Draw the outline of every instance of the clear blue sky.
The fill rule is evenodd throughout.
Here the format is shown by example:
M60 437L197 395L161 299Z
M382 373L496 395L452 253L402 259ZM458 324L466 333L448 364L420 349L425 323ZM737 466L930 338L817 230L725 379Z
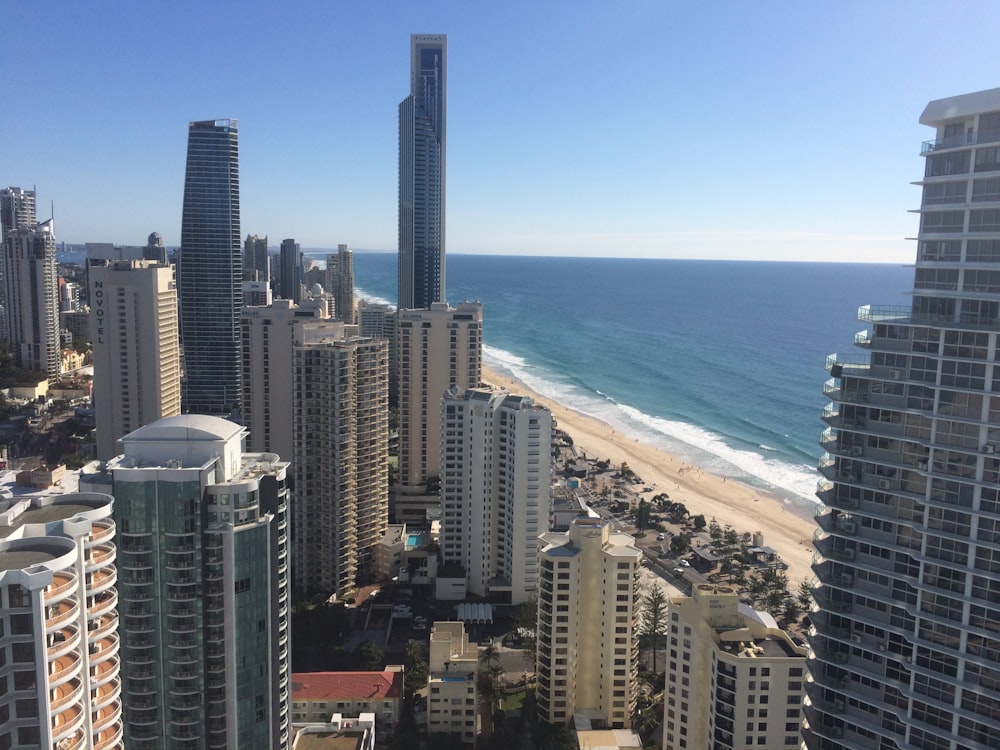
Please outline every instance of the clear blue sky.
M920 143L933 133L916 122L927 100L1000 86L995 56L1000 4L992 2L587 2L169 2L105 2L10 2L4 7L4 63L0 72L5 114L0 129L0 184L37 188L41 215L55 202L57 240L143 244L149 232L158 230L171 246L179 241L187 126L189 120L235 117L240 122L242 232L268 235L272 245L292 236L304 246L393 250L397 242L397 104L409 91L409 34L445 32L449 36L447 252L466 253L912 262L916 218L907 211L919 205Z

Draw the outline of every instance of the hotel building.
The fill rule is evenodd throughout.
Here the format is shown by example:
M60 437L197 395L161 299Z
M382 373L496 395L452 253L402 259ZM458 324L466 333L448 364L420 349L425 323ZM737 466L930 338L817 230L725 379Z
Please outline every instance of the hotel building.
M229 421L204 415L182 415L159 420L123 437L124 454L108 463L115 501L114 515L119 532L119 607L126 745L131 750L171 748L231 748L268 750L289 747L290 656L289 649L288 548L286 464L273 453L244 453L245 429Z
M97 433L97 458L106 461L121 453L118 442L124 435L161 418L180 414L181 404L180 350L177 311L177 299L173 267L144 260L107 261L89 258L88 269L91 309L91 341L93 353L94 377L93 395Z
M456 387L463 389L476 388L481 385L483 312L480 302L464 302L451 309L446 303L435 303L425 310L401 310L397 312L397 360L399 371L399 483L407 488L422 488L430 477L437 476L441 466L441 400L449 389Z
M411 35L410 95L399 104L399 236L398 309L422 309L445 300L445 205L447 85L447 37L443 35Z
M184 357L184 380L182 388L182 408L185 413L228 415L240 404L240 313L242 306L242 246L240 234L240 207L237 120L225 120L190 122L189 129L180 247L177 265L180 331Z
M388 352L385 340L343 336L343 323L338 322L328 330L322 327L302 327L303 341L294 349L293 464L295 486L294 579L296 589L303 592L320 592L342 596L353 590L360 579L372 579L375 567L375 549L384 536L388 522Z
M830 378L824 389L831 402L824 412L822 479L818 494L824 505L817 518L814 598L804 734L809 748L933 748L937 750L1000 747L1000 388L1000 88L929 102L919 121L936 131L920 150L925 162L912 306L862 306L858 316L868 326L854 338L861 355L829 357Z
M441 480L442 507L440 541L442 563L460 566L465 572L467 592L499 603L518 604L526 601L538 590L538 534L548 530L552 460L552 416L549 410L536 404L529 398L487 389L454 389L442 400L441 413L443 422Z
M123 735L116 579L115 525L111 518L112 497L95 493L43 493L0 500L0 738L0 748L82 748L88 750L123 750Z
M541 535L537 641L537 707L539 719L554 724L568 724L576 714L588 720L593 728L630 729L638 695L638 667L639 573L642 554L630 535L614 533L609 523L601 519L577 518L566 533L550 532Z
M478 649L475 643L470 643L463 622L434 622L431 629L428 668L427 730L431 734L448 734L457 736L464 745L471 746L475 744L478 731L478 694L477 687Z
M738 591L730 587L711 584L694 585L692 596L670 599L663 730L663 750L711 747L715 750L796 747L800 744L800 727L808 648L796 645L788 633L780 629L772 616L740 602Z

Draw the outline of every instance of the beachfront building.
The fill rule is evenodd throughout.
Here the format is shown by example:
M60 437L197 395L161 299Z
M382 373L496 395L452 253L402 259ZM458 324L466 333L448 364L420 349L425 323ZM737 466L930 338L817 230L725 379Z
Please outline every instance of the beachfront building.
M123 436L163 417L181 414L181 373L176 291L173 266L145 260L109 260L88 257L88 274L91 306L90 337L93 354L94 378L93 398L97 433L97 459L107 461L120 453L118 442Z
M288 748L289 740L290 667L286 463L273 453L244 453L245 429L225 419L203 415L182 415L159 420L122 438L125 453L108 463L115 501L114 515L119 531L119 599L125 738L129 750L172 748Z
M431 734L447 734L457 736L464 745L471 746L475 744L478 728L478 696L477 685L478 651L476 644L470 643L463 622L433 622L431 631L428 670L427 730Z
M272 452L284 456L293 456L293 414L292 403L294 376L293 354L295 343L302 338L301 327L317 325L335 335L343 336L343 325L328 320L324 300L308 300L299 306L287 299L277 299L264 306L246 306L241 311L242 392L240 410L243 423L249 430L248 449L252 452ZM263 284L263 282L244 282L244 288L249 284Z
M740 602L739 593L729 585L697 584L690 595L670 599L663 728L663 750L712 747L716 750L798 747L808 648L797 645L786 631L780 629L772 616Z
M352 325L355 321L353 255L347 244L339 244L337 254L327 254L325 275L326 289L332 295L335 302L334 307L334 318Z
M456 386L462 389L477 388L481 385L483 312L480 302L463 302L452 308L445 303L435 303L425 310L398 310L397 315L397 359L399 370L399 482L406 490L421 491L431 477L437 477L441 464L441 401L448 390Z
M346 596L362 580L374 579L376 546L382 541L388 524L388 352L386 340L345 336L343 322L331 321L329 326L302 327L302 341L295 346L293 356L294 373L292 410L293 424L293 473L296 492L294 522L294 585L298 591Z
M613 532L610 523L602 519L577 518L566 532L551 532L541 535L537 639L537 707L539 719L554 724L567 724L576 714L587 718L593 728L630 729L638 695L638 664L639 574L642 555L630 535Z
M929 102L919 121L937 131L920 149L925 159L912 307L862 307L858 316L868 327L854 338L861 356L830 356L825 392L832 402L824 412L822 479L818 494L824 505L817 518L813 627L803 735L808 748L980 748L1000 746L1000 603L1000 367L997 363L1000 338L1000 88Z
M32 493L16 486L0 503L0 716L0 748L68 748L122 750L123 735L115 556L115 525L111 518L113 498L100 493L64 493L54 488Z
M399 104L399 218L398 309L423 309L445 300L445 205L447 85L447 37L443 35L411 35L410 95Z
M452 388L442 401L441 529L440 542L442 563L464 570L467 593L499 603L520 604L532 597L538 588L538 534L548 530L552 460L552 412L524 396L516 396L500 390Z

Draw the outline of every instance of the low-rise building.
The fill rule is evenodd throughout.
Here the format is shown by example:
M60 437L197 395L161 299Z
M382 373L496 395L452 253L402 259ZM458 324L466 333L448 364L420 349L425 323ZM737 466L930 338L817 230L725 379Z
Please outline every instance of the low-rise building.
M292 678L292 725L330 722L333 715L350 715L370 713L384 726L390 728L395 726L399 718L402 704L404 672L401 666L389 666L380 671L293 673Z
M430 734L456 734L464 744L474 744L478 733L478 701L477 684L478 650L475 644L470 644L463 622L435 622L432 627L430 639L428 694L428 720L427 729Z

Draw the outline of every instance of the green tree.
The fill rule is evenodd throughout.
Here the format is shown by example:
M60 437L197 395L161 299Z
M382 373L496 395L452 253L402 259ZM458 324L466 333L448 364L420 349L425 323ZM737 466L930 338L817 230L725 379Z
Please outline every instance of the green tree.
M650 505L643 499L639 502L636 514L636 527L639 532L643 531L649 526L650 514Z
M653 585L641 601L641 617L639 635L646 640L652 649L653 657L653 672L657 672L657 650L666 635L668 621L666 596L658 585Z
M416 641L410 640L406 643L404 664L405 668L404 677L404 691L407 697L412 697L413 694L427 685L429 671L427 663L424 659L420 646Z
M670 549L673 554L680 555L686 552L690 549L690 536L682 533L671 537L670 544Z
M796 597L798 603L803 612L808 612L812 606L813 600L812 587L808 579L803 579L798 586Z
M355 657L365 670L374 671L381 669L385 664L383 652L374 641L365 641L356 651Z
M692 525L696 531L703 531L706 527L706 520L704 514L699 514L691 518Z

